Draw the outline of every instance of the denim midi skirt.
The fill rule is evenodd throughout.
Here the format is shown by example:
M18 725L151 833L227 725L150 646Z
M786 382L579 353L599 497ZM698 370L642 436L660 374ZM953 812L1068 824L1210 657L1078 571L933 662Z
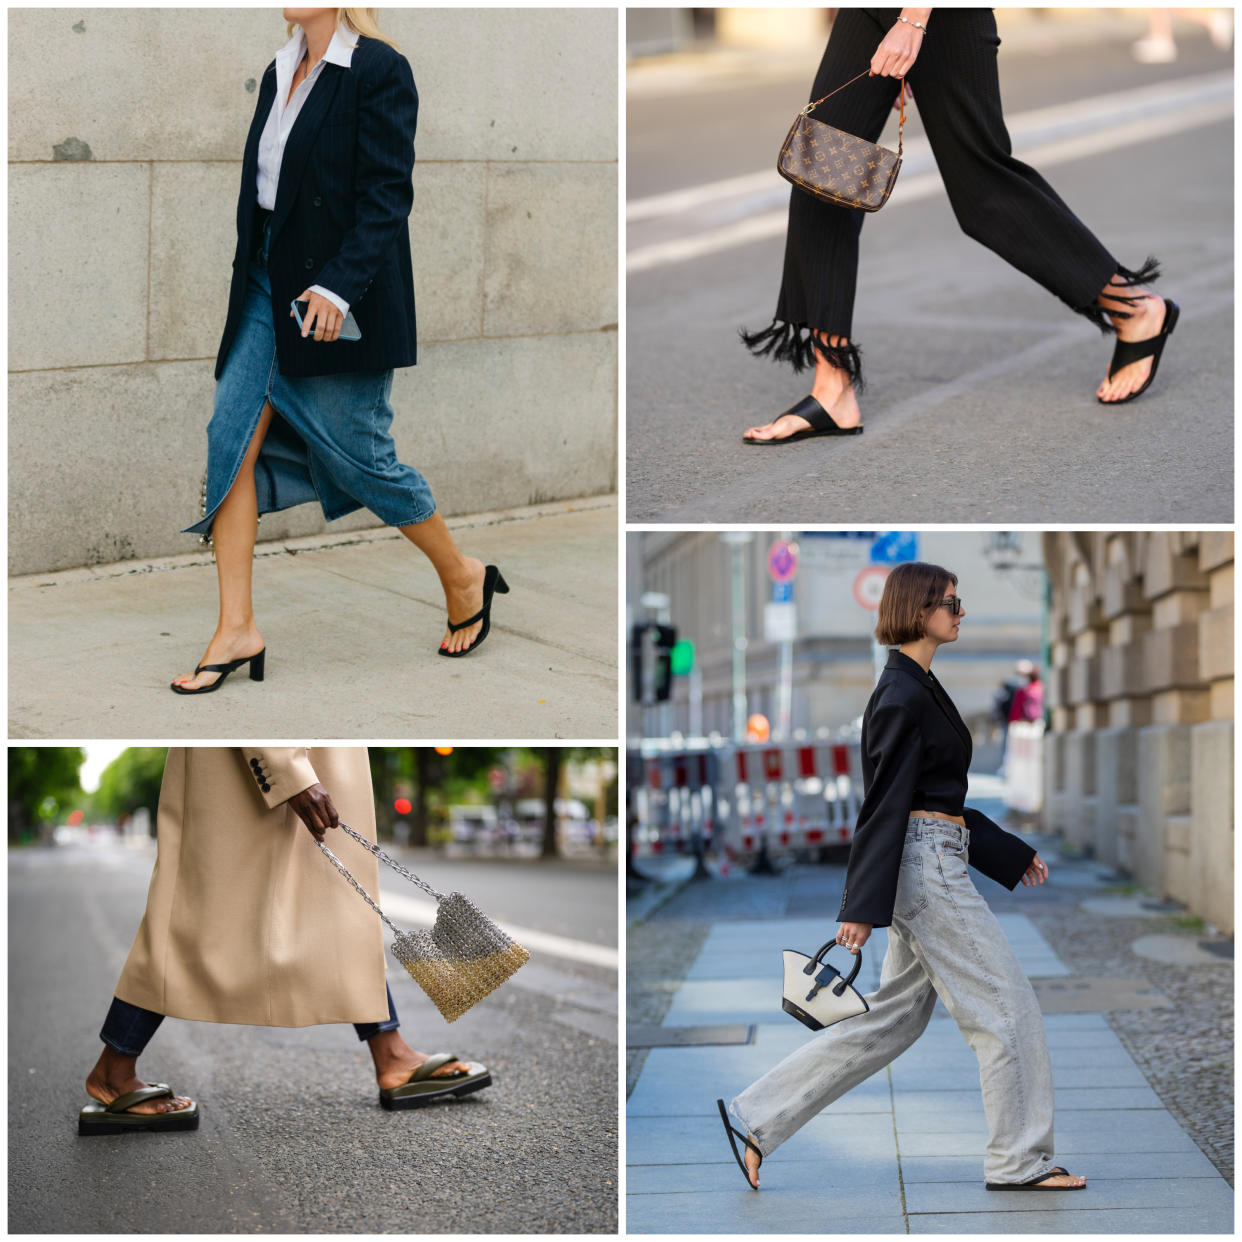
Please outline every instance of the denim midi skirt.
M208 459L202 499L203 517L183 531L208 536L216 512L235 481L267 401L275 411L254 469L259 515L318 500L327 521L366 506L387 525L400 526L423 522L437 509L429 485L418 471L398 460L390 431L392 370L295 377L282 376L278 366L272 318L270 282L266 268L269 225L265 223L261 240L251 261L241 323L216 389L212 416L208 428ZM351 343L340 340L319 345L323 349L348 350Z

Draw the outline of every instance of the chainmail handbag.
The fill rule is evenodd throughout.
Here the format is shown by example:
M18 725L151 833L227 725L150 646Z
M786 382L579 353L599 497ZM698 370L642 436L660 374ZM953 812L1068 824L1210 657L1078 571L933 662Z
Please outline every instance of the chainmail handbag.
M430 997L448 1023L455 1020L507 980L528 960L530 955L462 893L441 894L342 821L338 826L374 855L439 902L434 925L430 930L401 931L392 923L328 846L319 841L319 848L394 933L393 955Z
M899 82L900 103L899 146L895 152L813 119L810 114L821 103L866 75L866 71L820 99L807 104L799 113L782 146L778 159L778 172L791 183L817 198L836 205L867 211L878 211L889 197L902 162L905 92L904 77Z

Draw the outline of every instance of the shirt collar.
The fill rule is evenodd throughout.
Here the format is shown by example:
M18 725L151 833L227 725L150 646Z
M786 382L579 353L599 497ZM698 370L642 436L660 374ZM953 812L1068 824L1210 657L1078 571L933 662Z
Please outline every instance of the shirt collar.
M334 33L322 60L347 68L350 67L352 55L357 45L357 34L338 25ZM306 49L305 32L298 26L292 35L276 54L278 69L287 62L292 76L292 70L301 59Z

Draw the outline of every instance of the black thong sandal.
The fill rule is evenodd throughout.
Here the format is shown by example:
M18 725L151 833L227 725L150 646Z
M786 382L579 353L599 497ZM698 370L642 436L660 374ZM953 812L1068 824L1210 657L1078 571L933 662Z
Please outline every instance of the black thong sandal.
M393 1088L380 1088L379 1101L384 1109L397 1110L419 1107L450 1097L458 1098L489 1086L493 1080L486 1066L471 1062L461 1062L469 1067L446 1075L435 1072L448 1064L461 1059L454 1054L439 1053L431 1055L416 1069L406 1083Z
M749 1186L755 1190L759 1189L750 1180L749 1172L734 1140L735 1135L751 1150L759 1156L759 1164L756 1168L756 1174L762 1163L763 1154L754 1142L750 1138L734 1128L729 1121L727 1111L722 1099L718 1099L717 1103L730 1145L736 1160Z
M220 688L230 673L249 663L249 674L252 681L260 682L264 681L265 657L265 647L255 654L224 663L205 665L200 665L195 669L194 676L206 671L220 674L215 681L204 686L193 688L171 683L170 688L176 693L184 695L193 695L213 692Z
M1136 391L1125 397L1112 401L1097 397L1099 403L1107 405L1122 404L1133 400L1142 395L1155 379L1162 353L1167 339L1172 333L1178 321L1180 309L1177 303L1171 299L1164 299L1165 315L1161 331L1156 336L1137 342L1116 341L1108 373L1109 380L1119 370L1125 366L1148 357L1152 358L1151 370L1146 381Z
M173 1131L198 1129L199 1117L196 1101L187 1107L173 1112L147 1114L127 1112L131 1107L146 1100L175 1096L168 1084L156 1083L119 1096L108 1105L94 1100L80 1111L78 1132L80 1136L113 1135L135 1131Z
M510 589L496 565L486 565L483 589L483 607L474 615L459 623L447 622L450 632L456 632L481 621L482 627L477 637L468 647L455 651L439 648L439 655L454 658L464 656L478 648L488 635L490 628L490 612L494 594L507 594Z
M985 1188L989 1191L1017 1191L1022 1190L1045 1191L1062 1191L1081 1190L1086 1188L1086 1183L1079 1185L1046 1185L1040 1184L1045 1180L1056 1175L1072 1176L1064 1167L1056 1166L1032 1181L1021 1183L985 1183Z
M785 437L765 439L746 436L742 437L743 442L750 445L784 445L809 438L863 434L864 427L861 423L853 427L843 428L838 425L827 410L812 396L808 395L801 401L771 421L775 422L786 415L799 416L811 424L810 429L797 431Z

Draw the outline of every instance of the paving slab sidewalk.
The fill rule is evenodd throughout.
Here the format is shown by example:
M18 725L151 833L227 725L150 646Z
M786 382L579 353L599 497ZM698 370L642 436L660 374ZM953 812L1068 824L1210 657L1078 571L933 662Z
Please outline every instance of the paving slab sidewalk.
M256 609L268 650L265 682L252 685L240 671L217 693L187 698L168 691L172 675L193 669L211 633L217 612L216 573L209 551L177 557L13 578L9 598L9 735L13 738L237 738L582 739L617 737L617 498L599 497L450 520L449 524L467 553L501 566L512 592L497 599L487 645L475 655L450 661L436 654L444 625L443 596L431 567L396 531L362 531L260 544L254 569Z
M716 921L665 1014L663 1026L753 1022L753 1038L746 1044L651 1048L630 1097L627 1112L627 1231L631 1233L1118 1233L1232 1233L1234 1192L1169 1111L1100 1012L1045 1013L1056 1088L1056 1157L1090 1179L1087 1191L1053 1195L1040 1192L990 1194L983 1188L982 1159L986 1138L976 1059L940 1003L921 1040L895 1062L829 1107L764 1162L762 1192L748 1191L726 1144L714 1098L729 1098L809 1037L804 1029L773 1011L773 966L782 948L819 944L825 925L821 917ZM997 915L1024 968L1036 983L1069 978L1072 973L1026 914L1002 912ZM866 950L859 978L865 992L876 988L888 934L877 928ZM1055 869L1067 880L1073 868Z

